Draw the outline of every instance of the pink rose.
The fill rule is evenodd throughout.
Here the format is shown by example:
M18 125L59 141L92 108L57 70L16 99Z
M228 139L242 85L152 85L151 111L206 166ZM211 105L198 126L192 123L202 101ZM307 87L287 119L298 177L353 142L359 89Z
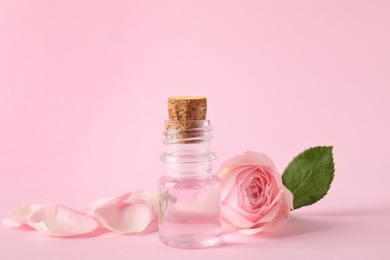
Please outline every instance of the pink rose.
M264 231L274 231L282 227L289 220L289 212L292 207L293 196L291 192L283 186L281 177L270 158L263 154L248 151L242 155L238 155L230 159L223 163L218 173L222 183L221 195L222 203L222 214L224 222L229 224L238 229L240 233L251 235Z

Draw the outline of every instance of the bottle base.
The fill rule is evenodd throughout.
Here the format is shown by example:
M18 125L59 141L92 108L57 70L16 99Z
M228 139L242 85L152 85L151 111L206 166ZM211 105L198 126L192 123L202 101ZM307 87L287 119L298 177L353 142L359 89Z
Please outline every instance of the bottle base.
M214 236L198 234L182 234L184 235L180 235L169 237L161 237L160 235L160 241L167 246L176 248L189 249L198 249L218 246L221 242L221 236Z

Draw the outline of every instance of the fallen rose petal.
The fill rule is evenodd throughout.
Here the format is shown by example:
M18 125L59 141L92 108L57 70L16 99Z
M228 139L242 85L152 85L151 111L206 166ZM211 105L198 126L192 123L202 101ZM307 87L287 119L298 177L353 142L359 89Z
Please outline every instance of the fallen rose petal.
M157 196L156 192L146 189L142 189L131 193L127 193L119 197L98 199L89 204L84 211L80 212L64 206L55 204L43 205L32 205L28 206L20 205L14 208L2 221L4 225L14 227L26 227L35 229L47 235L65 237L86 234L96 230L99 224L112 231L123 234L151 232L157 230Z
M156 213L153 207L145 204L137 204L120 203L116 204L108 205L97 208L90 214L93 216L104 226L110 230L117 233L124 234L139 233L145 230L148 226L156 217Z
M30 226L43 233L47 235L54 236L66 237L71 236L75 236L92 232L98 227L98 223L95 219L88 215L62 205L49 205L41 208L31 215L27 223Z
M157 193L150 190L142 189L134 192L125 194L99 205L97 201L90 204L90 210L88 214L94 217L106 228L114 232L122 234L129 234L140 233L146 230L149 225L157 218ZM91 207L95 206L95 208Z
M94 201L88 204L87 207L81 212L84 212L88 214L90 213L97 208L101 206L106 205L112 204L119 203L124 201L130 197L131 193L127 193L117 197L101 198Z
M47 206L49 205L18 205L10 211L6 217L2 219L2 223L6 226L13 227L17 227L26 226L29 218L37 211L43 207Z
M146 203L156 208L157 210L157 193L155 190L149 189L140 189L133 192L132 191L131 197L132 197L144 200L145 202Z

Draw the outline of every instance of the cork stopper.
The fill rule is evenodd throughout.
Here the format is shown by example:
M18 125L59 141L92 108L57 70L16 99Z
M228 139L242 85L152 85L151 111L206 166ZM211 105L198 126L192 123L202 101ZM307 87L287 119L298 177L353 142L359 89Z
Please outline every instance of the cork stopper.
M194 96L180 96L176 97L170 97L168 100L168 112L170 120L180 121L199 120L205 120L207 111L207 101L206 97Z
M181 139L197 138L201 135L203 130L197 129L203 126L200 120L206 120L207 105L207 101L206 97L192 96L179 96L177 97L170 97L168 100L168 108L169 120L167 121L165 126L167 131L174 130L170 132L174 138ZM178 143L191 143L198 142L198 140L183 140Z

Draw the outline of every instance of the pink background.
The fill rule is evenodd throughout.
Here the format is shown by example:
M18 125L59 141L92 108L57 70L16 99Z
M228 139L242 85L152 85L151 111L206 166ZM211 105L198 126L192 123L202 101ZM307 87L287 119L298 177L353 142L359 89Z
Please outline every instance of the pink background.
M390 1L152 1L18 1L0 1L0 217L4 217L14 205L57 202L79 209L89 202L100 197L114 196L143 187L154 187L158 177L163 174L163 164L157 159L163 150L161 131L167 115L167 97L174 95L203 95L208 97L210 118L214 126L213 148L220 158L215 162L216 170L222 161L247 150L262 151L272 158L281 173L296 154L312 146L333 144L336 169L334 183L325 199L315 205L292 212L290 222L279 232L250 237L233 234L225 236L225 244L219 248L191 251L169 249L160 244L157 233L140 236L123 236L110 233L90 238L61 239L48 237L36 232L17 231L0 225L0 259L25 259L33 256L42 259L170 259L174 258L197 259L236 258L257 259L389 259L388 234L390 227L390 159Z

